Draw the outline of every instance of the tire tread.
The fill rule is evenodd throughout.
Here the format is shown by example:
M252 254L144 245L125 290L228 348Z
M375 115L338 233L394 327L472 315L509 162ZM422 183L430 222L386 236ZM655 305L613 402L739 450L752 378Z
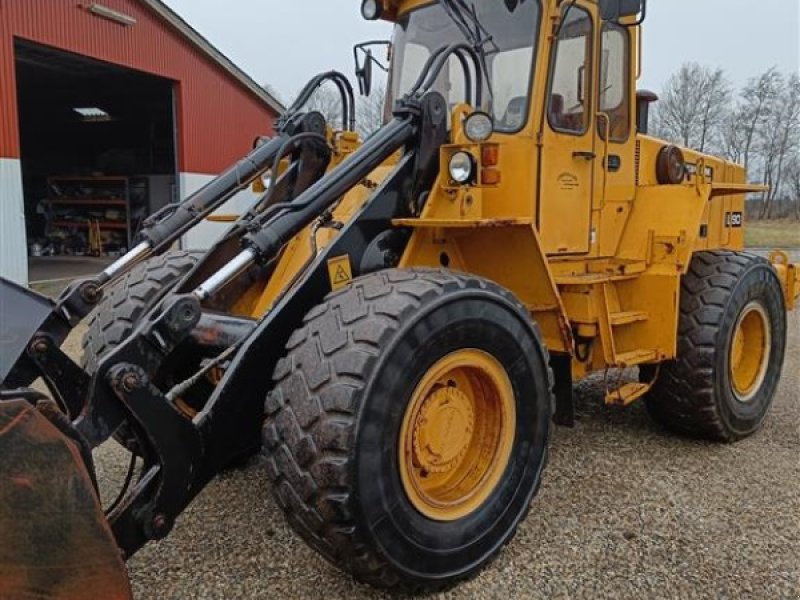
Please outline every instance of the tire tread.
M725 442L737 441L741 437L730 430L723 421L716 401L714 387L714 366L723 317L740 278L753 266L770 264L763 258L749 253L730 251L703 251L694 254L688 273L682 278L678 338L678 355L675 360L662 365L656 384L646 398L646 405L652 417L668 429L691 436ZM648 380L651 370L643 370L643 379Z
M366 542L359 531L347 486L361 394L368 384L367 375L381 353L381 348L416 310L452 290L474 287L495 292L522 308L510 293L484 280L447 271L413 269L381 271L358 279L350 286L332 293L306 315L303 326L292 335L287 346L288 356L280 361L275 370L275 385L265 401L266 418L263 433L267 472L276 500L297 532L329 561L370 585L411 593L436 591L458 583L452 579L441 585L404 580ZM548 365L550 360L534 322L535 334ZM554 406L552 371L548 369L551 411ZM293 390L291 403L287 402L288 390Z
M169 252L143 263L132 270L107 290L106 294L88 320L87 329L82 341L83 358L82 365L90 373L95 371L101 357L118 346L130 335L138 320L152 305L153 298L167 286L172 285L186 274L197 262L204 252L182 250Z

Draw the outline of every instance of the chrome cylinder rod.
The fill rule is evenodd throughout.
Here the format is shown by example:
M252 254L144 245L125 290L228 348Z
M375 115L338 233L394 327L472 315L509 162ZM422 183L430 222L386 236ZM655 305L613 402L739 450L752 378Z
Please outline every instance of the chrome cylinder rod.
M255 251L251 249L247 249L240 253L207 280L194 290L193 294L201 301L210 297L224 287L241 273L255 262L257 256Z
M147 242L141 242L131 250L104 270L102 274L102 280L109 281L114 279L119 275L129 270L131 266L145 258L152 250L151 245Z

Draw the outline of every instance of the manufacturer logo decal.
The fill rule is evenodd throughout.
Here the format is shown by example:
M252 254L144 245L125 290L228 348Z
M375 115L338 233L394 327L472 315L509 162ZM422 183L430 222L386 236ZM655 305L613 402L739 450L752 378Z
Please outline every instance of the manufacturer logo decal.
M564 191L573 191L579 189L581 184L579 179L575 174L565 172L560 175L557 180L559 185L560 189Z

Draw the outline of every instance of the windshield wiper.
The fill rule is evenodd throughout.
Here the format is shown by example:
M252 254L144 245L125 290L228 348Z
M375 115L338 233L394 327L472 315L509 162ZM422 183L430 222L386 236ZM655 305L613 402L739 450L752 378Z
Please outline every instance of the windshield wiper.
M490 99L493 95L490 76L488 66L486 45L491 43L493 52L499 52L499 47L494 41L492 36L486 29L481 22L474 3L469 6L465 0L441 0L441 4L447 13L468 41L479 54Z
M440 0L448 14L462 32L467 40L475 46L476 50L485 52L485 48L486 44L492 44L493 51L497 52L500 49L494 41L492 36L486 29L481 22L474 4L468 5L465 0Z

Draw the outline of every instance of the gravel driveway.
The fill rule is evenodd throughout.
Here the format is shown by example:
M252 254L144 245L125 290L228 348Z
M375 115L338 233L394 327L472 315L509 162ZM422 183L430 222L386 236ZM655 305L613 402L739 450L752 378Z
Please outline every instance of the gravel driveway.
M582 383L577 390L579 419L576 429L557 428L543 487L517 537L485 573L439 598L530 598L567 599L636 598L799 599L800 588L800 314L791 315L788 359L776 402L762 432L736 445L717 445L674 437L655 426L640 404L628 409L609 409L602 406L603 391L596 380ZM242 469L221 475L190 507L167 540L145 548L128 563L137 600L280 598L366 599L384 597L333 569L292 534L272 500L260 464L256 461ZM97 452L98 468L103 479L120 480L127 462L125 456L111 444ZM75 353L78 331L70 347Z

